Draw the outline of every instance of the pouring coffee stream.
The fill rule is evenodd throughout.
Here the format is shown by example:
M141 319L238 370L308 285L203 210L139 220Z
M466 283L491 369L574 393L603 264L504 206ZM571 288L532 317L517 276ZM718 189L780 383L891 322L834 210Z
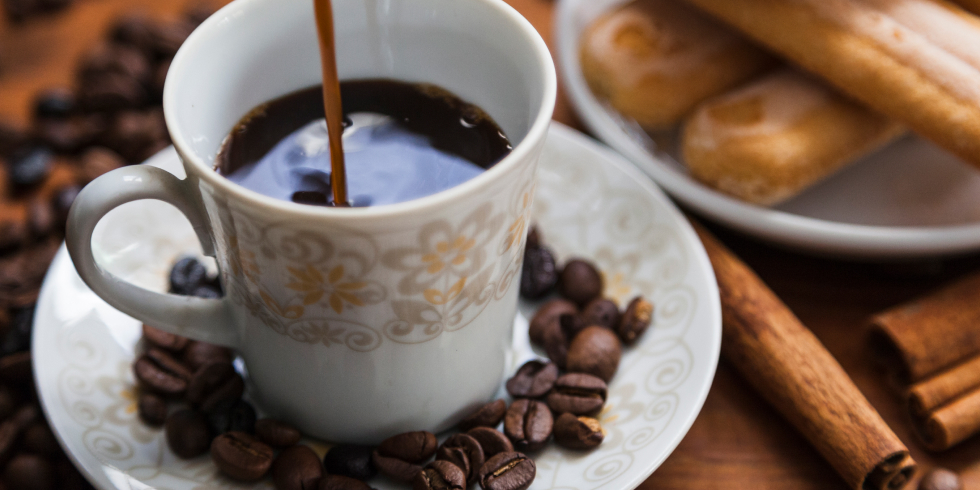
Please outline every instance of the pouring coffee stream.
M313 0L317 27L323 77L323 99L329 143L331 174L331 188L334 206L347 207L351 205L348 196L347 181L342 138L343 130L343 113L339 79L336 62L336 50L332 7L331 0Z

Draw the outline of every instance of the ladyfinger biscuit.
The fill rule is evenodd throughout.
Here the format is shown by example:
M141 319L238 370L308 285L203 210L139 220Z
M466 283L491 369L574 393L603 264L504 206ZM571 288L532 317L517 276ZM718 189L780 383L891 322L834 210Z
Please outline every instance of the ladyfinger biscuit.
M980 165L980 69L974 56L964 56L965 51L980 45L980 30L971 17L954 5L927 0L687 0L825 79L843 91L884 114L904 123L912 129L976 165Z
M583 35L580 50L582 71L593 92L599 97L607 100L620 113L635 120L647 129L662 129L674 125L699 102L738 84L774 65L774 59L740 35L693 8L675 0L636 0L597 19Z
M684 160L693 176L710 187L743 200L762 205L772 205L784 201L863 155L891 141L904 132L901 125L844 97L824 84L797 70L784 68L740 88L705 101L686 120L682 135L681 149Z

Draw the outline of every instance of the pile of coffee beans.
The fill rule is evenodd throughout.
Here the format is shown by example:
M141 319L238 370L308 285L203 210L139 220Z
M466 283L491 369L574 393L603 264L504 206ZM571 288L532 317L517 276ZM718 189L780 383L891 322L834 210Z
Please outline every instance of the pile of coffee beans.
M20 23L32 18L60 11L71 5L73 0L3 0L2 6L8 20L13 23Z
M183 338L144 325L145 352L133 363L140 390L139 414L149 425L163 425L168 446L180 458L193 458L208 452L220 472L235 480L253 481L270 474L277 489L363 490L371 488L364 482L379 473L420 490L464 490L478 484L485 490L524 490L533 482L537 469L530 455L545 448L550 441L572 450L590 450L602 444L605 433L597 417L607 398L607 385L617 370L623 345L633 344L651 323L653 306L641 297L634 298L622 312L613 300L602 297L602 276L591 262L579 258L568 261L560 270L536 231L531 231L525 261L525 277L532 277L536 294L548 295L556 290L561 297L546 302L532 318L529 331L532 342L544 349L549 359L531 360L523 365L504 385L513 402L498 399L484 405L458 423L457 430L440 444L435 434L423 431L400 433L381 442L377 447L345 444L333 446L321 461L312 448L299 444L302 436L298 430L276 419L257 419L255 409L243 399L244 383L232 364L233 353L224 348ZM176 294L221 297L221 286L196 259L186 257L172 266L170 291ZM545 263L547 270L527 270Z

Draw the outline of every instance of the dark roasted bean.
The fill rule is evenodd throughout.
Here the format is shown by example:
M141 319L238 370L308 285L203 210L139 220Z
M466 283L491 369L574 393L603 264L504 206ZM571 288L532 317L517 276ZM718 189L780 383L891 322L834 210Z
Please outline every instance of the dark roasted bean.
M561 369L565 369L568 356L569 340L561 326L557 324L554 324L544 332L543 347L549 359Z
M602 379L588 374L578 373L569 373L558 378L552 391L547 398L547 405L556 413L569 412L578 415L583 415L595 413L602 407L605 402L607 391L607 385Z
M261 441L274 447L288 447L296 444L301 440L302 436L299 430L292 426L280 421L269 418L264 418L256 421L255 426L255 435ZM370 459L370 450L366 458Z
M250 434L254 433L256 420L256 412L252 405L245 401L238 399L224 402L206 413L209 428L214 435L223 434L229 432L238 432Z
M169 278L170 282L170 292L175 294L184 295L190 295L196 289L207 281L207 271L204 265L194 257L185 257L174 264L171 270Z
M204 365L195 371L188 382L186 394L186 399L192 406L199 406L220 387L229 382L231 378L237 375L233 365L225 362L213 362Z
M612 300L605 298L596 298L588 303L583 309L581 317L585 326L596 325L611 329L615 329L619 323L621 315L618 306Z
M156 427L162 426L166 420L168 409L166 400L162 397L150 392L144 392L139 395L137 407L139 416L143 422L151 426Z
M310 447L303 445L294 445L283 450L274 461L271 467L272 477L276 490L314 490L319 486L319 482L323 475L323 470L318 456Z
M558 286L558 290L561 295L579 306L583 306L602 294L603 284L601 276L594 266L589 262L579 259L574 259L567 262L562 270Z
M449 461L462 470L466 477L466 482L472 482L476 480L479 469L485 461L485 456L481 445L476 439L466 434L459 433L449 437L438 449L436 453L436 459L439 460Z
M269 471L274 459L274 453L271 447L259 441L249 434L238 432L229 432L216 437L211 444L211 458L220 471L231 478L242 481L254 481L260 479Z
M321 479L319 485L318 490L373 490L369 485L362 481L357 479L342 475L332 474L326 474Z
M79 68L79 77L83 82L92 79L97 79L108 74L117 75L129 78L140 84L146 84L151 74L151 67L144 54L139 50L132 47L119 44L102 44L89 51L83 59Z
M188 368L161 349L151 348L134 363L134 372L141 385L152 391L165 395L171 396L182 395L185 391L192 374Z
M526 246L524 253L520 287L520 296L529 299L538 299L542 298L551 292L558 281L558 274L555 260L550 250L544 247L531 248Z
M560 415L556 420L554 426L554 438L556 443L566 448L579 450L596 448L602 441L605 434L597 419L584 416L577 416L567 412Z
M0 158L5 158L18 148L22 147L29 139L26 131L22 130L22 128L5 119L0 119Z
M31 361L33 355L28 351L11 354L0 358L0 379L14 385L24 386L30 384L33 380L32 366Z
M55 88L42 91L35 96L33 113L35 118L39 119L44 118L66 118L72 115L76 108L76 102L73 94L70 90L63 88Z
M438 445L437 439L435 435L426 431L415 431L400 434L390 437L381 442L377 449L382 456L393 457L410 463L417 464L424 462L434 454Z
M18 409L12 416L0 423L0 464L6 463L13 454L16 448L16 444L23 432L34 422L39 418L39 410L32 405L27 405Z
M5 420L11 415L13 414L16 407L17 399L13 392L6 385L0 385L0 421Z
M43 119L37 121L34 126L34 134L42 144L58 152L67 153L73 153L92 141L92 135L86 131L86 127L82 121L70 119Z
M919 484L918 489L921 490L963 490L964 486L958 474L952 471L942 468L936 468L925 474Z
M442 460L438 460L432 462L416 474L413 480L413 490L466 490L466 479L465 472L451 462Z
M182 409L172 413L167 417L164 427L165 434L168 446L174 454L183 459L188 459L196 457L207 452L212 440L204 414L192 409Z
M119 43L129 45L141 49L144 53L148 54L152 52L152 35L151 33L153 21L145 16L137 14L130 14L119 18L110 30L110 39Z
M638 339L646 330L652 322L653 310L653 305L642 297L639 296L631 300L626 310L615 329L623 344L630 345Z
M326 472L351 477L360 480L367 480L373 477L377 472L372 463L372 447L364 445L341 444L331 448L325 455L323 461Z
M416 474L422 470L422 466L404 461L397 458L381 455L377 449L372 452L372 462L374 467L381 473L397 481L406 482L412 481Z
M151 156L150 149L156 147L156 143L167 138L166 127L162 112L155 110L148 111L123 111L117 114L102 140L103 144L112 149L129 162L140 162Z
M499 399L484 405L462 420L458 423L457 428L461 431L466 431L472 428L482 426L491 427L495 427L503 418L507 408L506 401Z
M107 72L86 78L79 87L78 98L80 106L87 111L108 112L141 107L147 99L148 95L146 90L139 80L123 74L111 72Z
M17 152L11 156L8 162L8 180L15 190L25 190L39 185L49 174L53 161L53 154L47 149L43 147L34 147Z
M54 475L54 468L45 458L30 454L21 454L14 457L8 464L3 473L3 482L6 487L15 490L46 490L58 488Z
M191 341L184 350L182 359L191 369L196 370L210 362L222 362L231 363L233 360L231 349L213 344L197 341Z
M539 308L529 323L529 335L532 343L539 345L543 345L546 331L558 324L560 316L564 314L574 314L578 313L578 308L572 302L559 298L547 302Z
M31 453L50 458L56 457L62 454L62 450L57 439L48 425L41 417L25 429L22 438L22 443L25 450Z
M525 399L520 399L513 402L506 413L504 421L504 432L518 451L534 451L542 448L551 436L553 425L553 417L547 405L540 401Z
M508 452L499 454L485 462L479 473L479 481L483 490L526 490L534 480L536 473L536 467L532 459L518 452Z
M244 392L244 379L236 372L228 381L216 387L200 404L200 409L206 411L211 411L224 404L233 402L240 399Z
M616 334L611 330L597 326L591 326L582 330L571 342L568 348L567 361L567 371L591 374L600 378L607 382L611 380L618 367L622 352L621 342Z
M28 307L12 309L11 314L10 326L6 333L0 346L0 354L5 356L17 352L21 352L30 349L33 320L35 306L32 305Z
M179 336L144 324L142 328L143 335L145 339L155 346L169 351L176 352L181 351L188 344L189 340L185 337Z
M570 339L587 326L582 315L580 314L562 314L559 318L559 325L566 338Z
M210 285L202 285L197 288L193 291L191 295L196 297L212 299L219 299L223 296L220 290Z
M506 389L511 396L517 398L537 398L543 396L549 392L558 376L558 367L553 363L533 360L527 362L518 369L514 376L506 382Z
M513 445L505 434L493 428L487 427L476 427L465 433L478 441L484 452L485 459L488 459L501 452L510 452L514 451Z

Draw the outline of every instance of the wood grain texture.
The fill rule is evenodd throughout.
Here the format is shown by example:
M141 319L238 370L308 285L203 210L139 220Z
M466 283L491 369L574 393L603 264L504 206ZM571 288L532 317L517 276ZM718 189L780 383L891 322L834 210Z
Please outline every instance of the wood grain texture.
M884 386L881 376L869 361L865 326L868 316L927 292L969 271L980 270L980 255L948 261L930 261L885 265L862 264L803 256L751 240L710 224L709 228L760 276L840 362L845 371L907 446L923 471L939 465L961 472L967 489L980 488L980 436L969 440L952 449L935 455L927 452L916 443L900 400ZM763 489L831 490L848 488L827 462L725 362L721 363L701 414L677 449L640 488L644 490L730 489L758 490ZM0 20L0 115L26 125L32 96L41 88L70 85L75 64L79 54L99 40L111 20L120 13L139 8L153 15L177 15L191 0L79 0L64 12L15 27ZM552 48L552 19L554 4L551 0L509 0L537 27ZM560 94L554 119L581 129L566 98Z

